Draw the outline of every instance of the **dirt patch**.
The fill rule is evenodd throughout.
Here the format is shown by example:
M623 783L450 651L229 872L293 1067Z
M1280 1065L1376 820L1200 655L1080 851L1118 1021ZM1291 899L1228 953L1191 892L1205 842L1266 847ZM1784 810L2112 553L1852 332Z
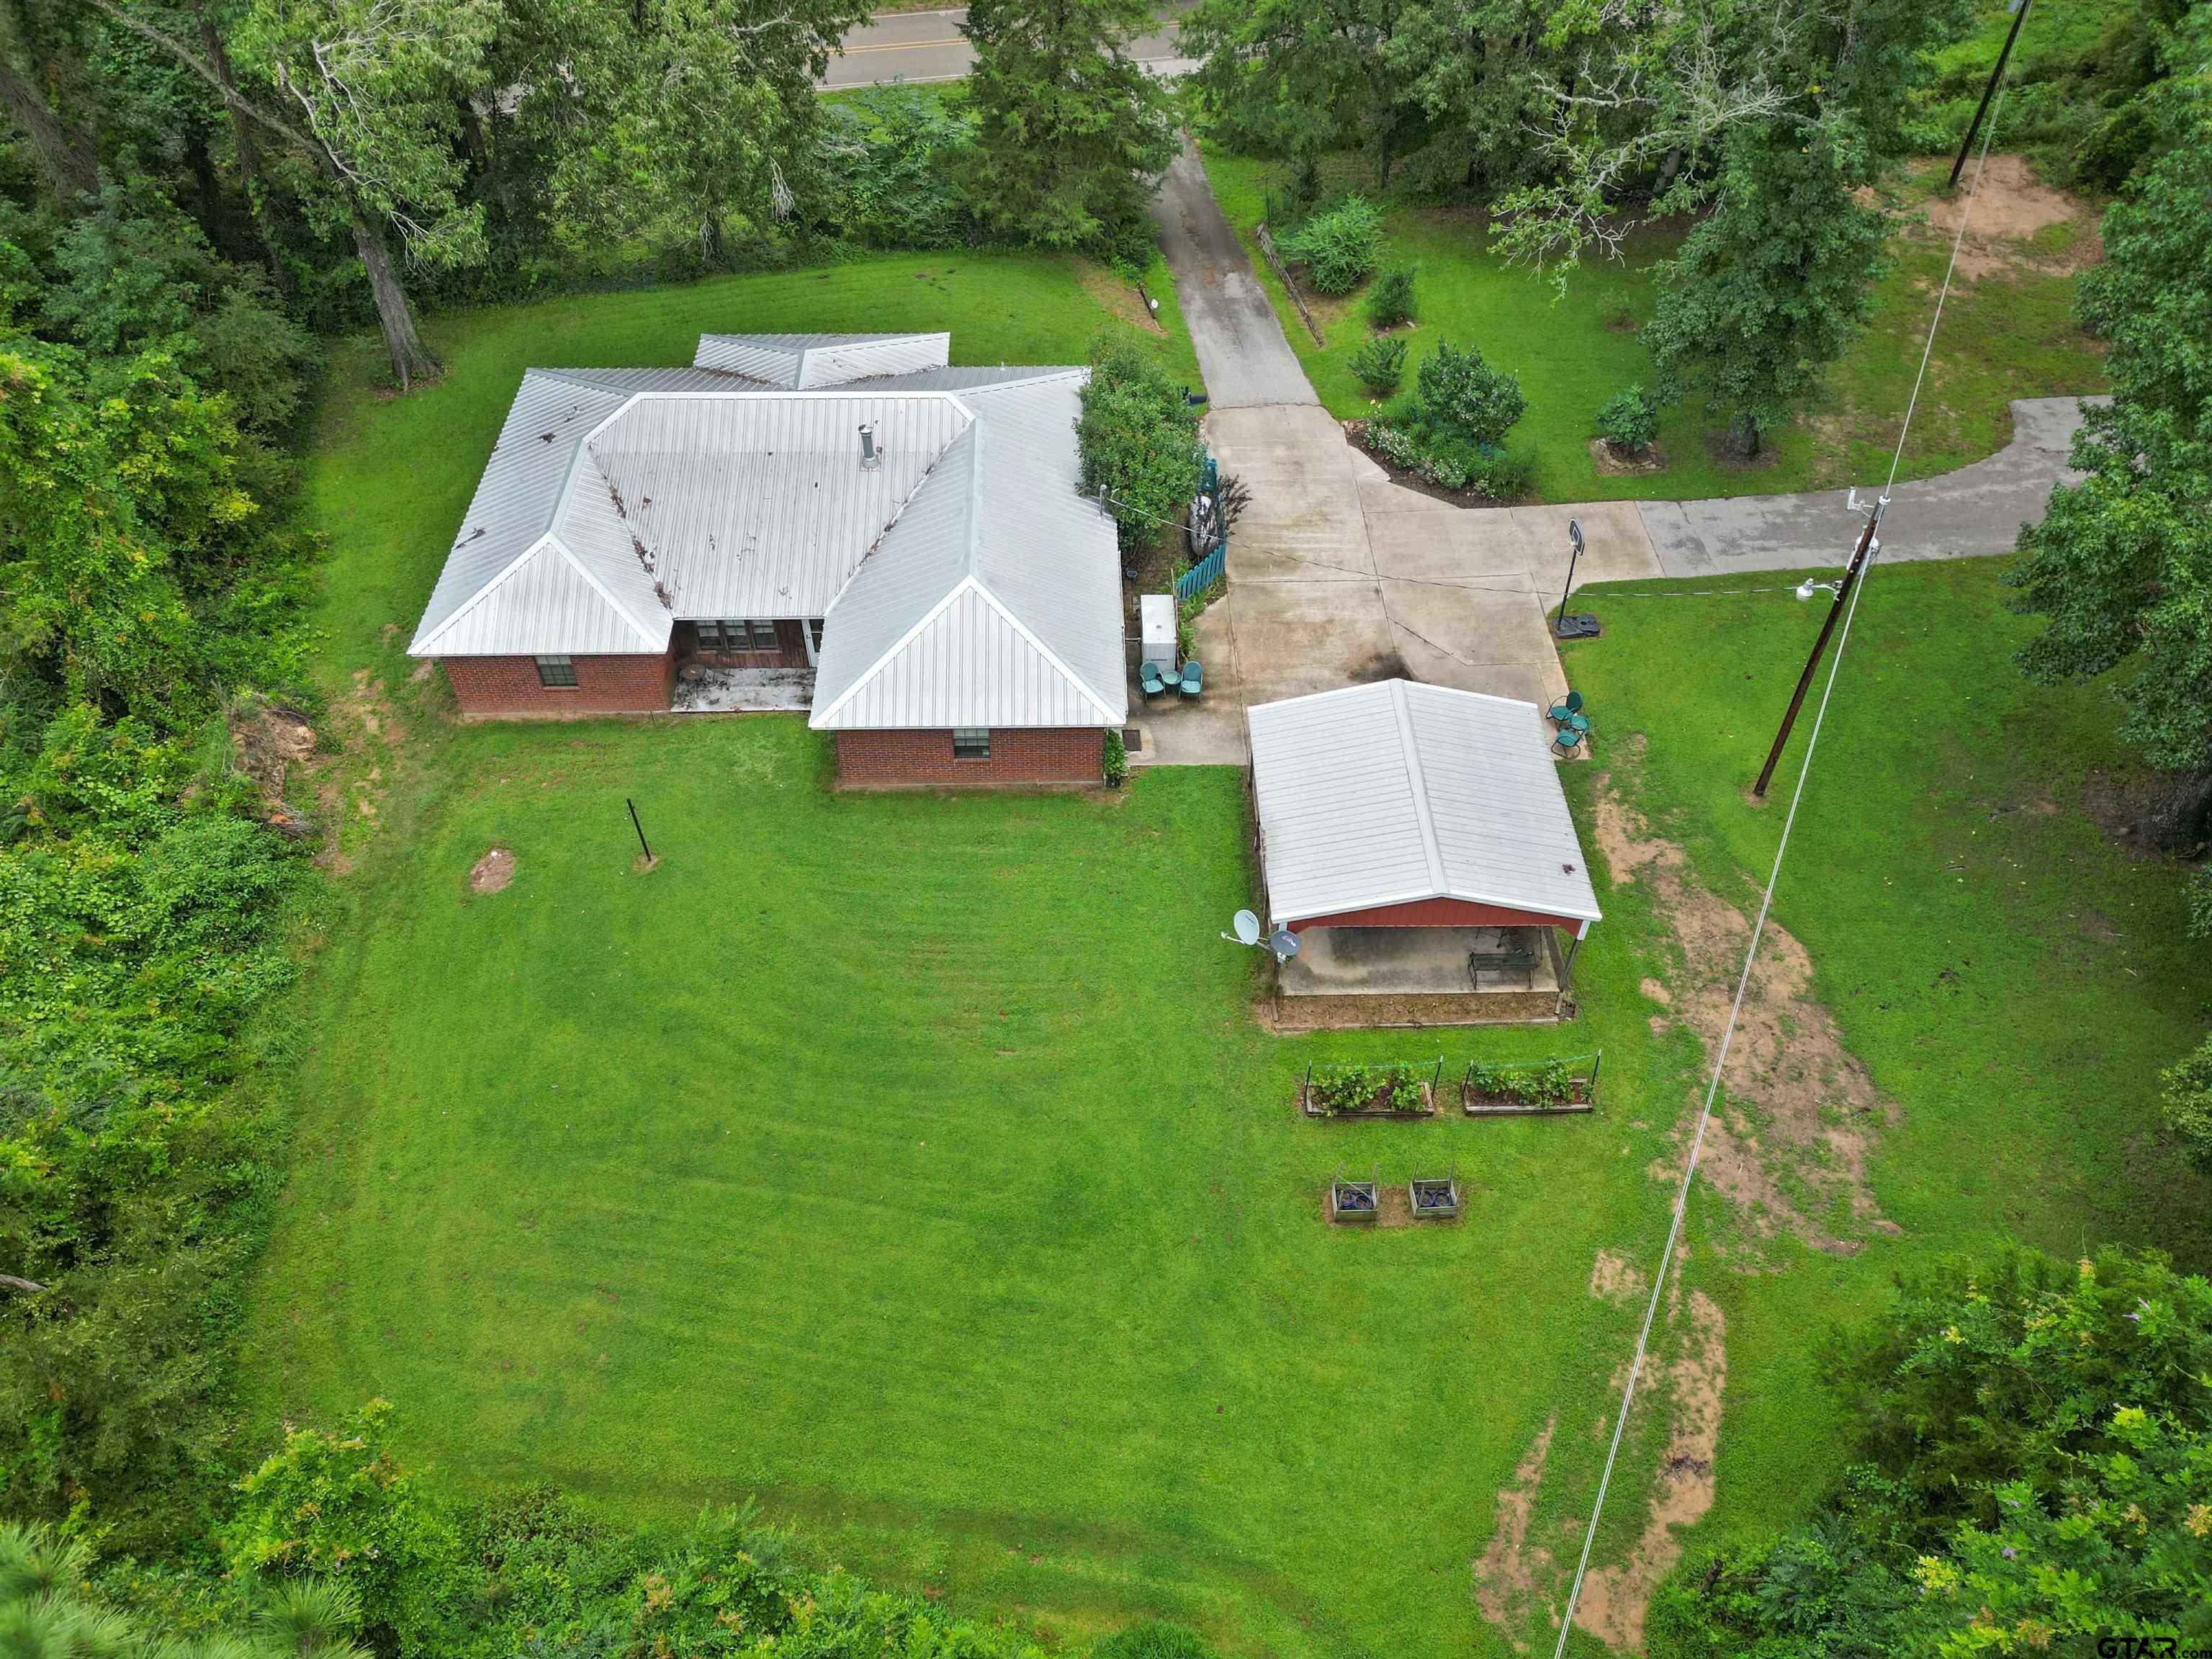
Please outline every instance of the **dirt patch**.
M1764 443L1759 453L1747 458L1736 453L1729 446L1729 434L1725 428L1714 428L1704 432L1703 440L1709 459L1717 465L1729 472L1749 474L1771 470L1779 464L1781 454L1779 447L1772 442Z
M315 752L316 732L295 710L258 702L232 709L227 722L236 763L253 781L269 821L280 826L292 824L297 818L285 801L285 786L290 772L307 764Z
M1641 453L1625 454L1616 450L1610 441L1603 438L1591 438L1585 445L1596 471L1601 476L1632 476L1656 473L1665 470L1670 463L1662 446L1655 441Z
M1556 1626L1554 1560L1549 1551L1528 1541L1530 1522L1558 1420L1556 1413L1546 1423L1516 1468L1511 1482L1498 1492L1498 1522L1487 1547L1472 1568L1477 1606L1492 1623L1506 1632L1516 1650L1527 1651L1528 1644L1516 1632L1527 1627L1541 1596Z
M1855 1254L1865 1239L1840 1237L1826 1224L1840 1199L1858 1226L1877 1233L1899 1231L1881 1212L1867 1184L1866 1164L1875 1139L1897 1117L1897 1108L1876 1091L1860 1061L1845 1048L1831 1013L1810 996L1812 965L1802 942L1770 918L1723 1072L1723 1089L1707 1130L1698 1170L1705 1181L1728 1199L1749 1237L1757 1242L1788 1233L1830 1255ZM1749 934L1749 916L1693 880L1681 850L1652 833L1639 816L1622 803L1607 777L1599 791L1595 830L1616 882L1636 879L1650 884L1683 964L1674 981L1675 1012L1714 1052L1723 1031ZM1676 1153L1652 1168L1655 1178L1676 1181L1693 1121L1687 1117L1676 1131Z
M1673 1000L1672 993L1663 982L1655 978L1646 976L1640 981L1639 989L1642 994L1663 1006L1671 1006Z
M1682 1547L1677 1531L1694 1524L1711 1509L1714 1495L1714 1468L1726 1376L1725 1318L1717 1304L1699 1291L1688 1293L1686 1323L1680 1318L1683 1301L1679 1263L1668 1291L1669 1330L1680 1335L1680 1347L1663 1379L1668 1388L1670 1419L1667 1449L1650 1497L1645 1525L1624 1563L1591 1569L1576 1608L1576 1624L1612 1648L1640 1649L1650 1592L1679 1560Z
M1933 195L1918 207L1926 215L1926 230L1947 246L1956 235L1973 186L1971 213L1958 254L1958 273L1971 281L2024 269L2060 272L2080 269L2101 256L2093 204L2047 185L2037 178L2026 158L2017 155L1991 155L1976 187L1972 161L1955 194ZM2062 227L2079 228L2075 234L2054 236L2050 234ZM1949 163L1946 161L1929 164L1946 178Z
M1640 1269L1623 1253L1601 1249L1595 1257L1589 1281L1589 1294L1599 1299L1618 1304L1632 1304L1644 1298L1648 1288Z
M471 893L482 895L495 893L506 888L513 878L515 860L511 850L495 845L478 860L469 872L468 884Z
M1086 259L1078 258L1075 263L1080 285L1091 299L1111 315L1133 326L1156 335L1164 334L1164 327L1148 309L1133 286L1107 268Z

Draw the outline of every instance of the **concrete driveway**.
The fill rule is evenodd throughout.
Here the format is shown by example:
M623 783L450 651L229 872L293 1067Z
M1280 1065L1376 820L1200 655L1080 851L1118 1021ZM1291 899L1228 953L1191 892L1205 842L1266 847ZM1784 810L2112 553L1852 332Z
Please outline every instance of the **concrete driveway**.
M1894 561L2003 556L2014 551L2021 526L2041 521L2054 483L2079 480L2066 463L2083 404L2109 400L2061 398L2013 400L2014 439L1998 453L1948 473L1896 486L1882 532L1883 558ZM1845 564L1864 520L1848 507L1848 491L1828 491L1644 504L1640 513L1662 568L1668 576L1697 576L1737 570L1792 570Z

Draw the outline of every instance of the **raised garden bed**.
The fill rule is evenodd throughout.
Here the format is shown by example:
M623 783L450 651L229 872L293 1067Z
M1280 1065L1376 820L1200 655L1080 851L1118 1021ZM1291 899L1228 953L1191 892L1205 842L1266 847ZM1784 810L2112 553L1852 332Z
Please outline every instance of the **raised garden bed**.
M1460 1212L1460 1200L1455 1179L1415 1179L1408 1182L1407 1194L1412 1217L1416 1219L1456 1219Z
M1393 1064L1310 1066L1300 1085L1297 1105L1305 1116L1318 1119L1413 1119L1435 1116L1443 1060L1441 1055L1432 1065Z
M1380 1206L1377 1182L1339 1180L1332 1182L1329 1191L1329 1218L1334 1224L1370 1224L1379 1219Z
M1550 1115L1589 1113L1596 1108L1601 1051L1596 1054L1561 1060L1504 1065L1470 1064L1461 1085L1462 1109L1469 1116Z

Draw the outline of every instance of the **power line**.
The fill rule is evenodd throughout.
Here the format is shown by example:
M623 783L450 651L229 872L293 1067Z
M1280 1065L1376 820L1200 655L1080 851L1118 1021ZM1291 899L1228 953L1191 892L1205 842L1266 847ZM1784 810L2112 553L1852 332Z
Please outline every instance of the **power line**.
M1554 1659L1564 1659L1589 1559L1656 1315L1686 1218L1687 1202L1723 1074L1799 811L1865 583L1853 586L1820 702L1699 1112L1671 1215L1669 1227L1641 1327L1555 1647ZM1889 501L1967 227L1986 166L2003 94L1999 86L1968 197L1961 207L1959 222L1887 478L1870 515L1877 521Z

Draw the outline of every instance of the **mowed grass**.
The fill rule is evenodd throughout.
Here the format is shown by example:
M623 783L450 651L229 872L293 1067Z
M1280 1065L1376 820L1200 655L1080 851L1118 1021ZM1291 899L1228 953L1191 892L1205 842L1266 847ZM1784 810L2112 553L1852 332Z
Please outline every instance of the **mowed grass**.
M2109 687L2042 690L2021 680L2011 654L2036 625L2002 610L1998 561L1877 568L1866 586L1777 896L1773 916L1809 950L1817 996L1902 1117L1875 1149L1871 1188L1905 1234L1847 1261L1802 1253L1782 1281L1710 1271L1695 1276L1729 1312L1730 1398L1711 1543L1790 1517L1833 1463L1842 1434L1808 1337L1878 1299L1890 1273L1942 1253L2018 1238L2065 1258L2106 1241L2166 1249L2191 1270L2212 1267L2212 1184L2190 1173L2162 1133L2154 1073L2202 1040L2212 1007L2212 965L2187 934L2182 870L2126 849L2091 816L2129 787ZM1639 599L1662 584L1588 590L1605 637L1567 651L1569 677L1590 698L1600 763L1613 769L1658 832L1681 844L1708 884L1751 908L1765 878L1813 722L1811 701L1765 806L1747 796L1820 615L1771 574L1696 585L1766 592Z
M851 1565L1073 1638L1147 1614L1188 1620L1237 1654L1395 1654L1419 1645L1503 1656L1511 1635L1481 1620L1469 1584L1516 1462L1557 1415L1535 1533L1559 1567L1594 1489L1612 1385L1638 1315L1587 1291L1599 1249L1656 1260L1669 1194L1651 1174L1694 1097L1698 1047L1641 989L1670 962L1645 891L1600 880L1606 915L1577 964L1583 1018L1571 1027L1272 1039L1250 1018L1257 963L1215 935L1255 890L1239 775L1154 769L1118 796L839 796L823 743L788 717L458 727L398 654L438 560L524 362L678 361L699 327L738 327L723 295L686 289L440 320L449 376L419 398L376 397L359 357L340 365L313 476L331 545L329 681L382 712L340 764L362 799L321 946L295 1003L306 1053L277 1088L299 1136L240 1368L258 1431L391 1397L410 1458L463 1491L557 1481L614 1519L665 1518L750 1497ZM1716 1252L1738 1229L1709 1194L1694 1211L1687 1280L1726 1310L1729 1366L1716 1509L1692 1547L1789 1519L1844 1452L1811 1340L1927 1255L2014 1233L2053 1249L2156 1240L2202 1264L2206 1194L2159 1139L2151 1072L2197 1040L2212 979L2183 943L2179 872L2118 853L2080 811L2084 784L2114 757L2106 694L2025 686L1989 564L1875 572L1776 914L1808 944L1845 1038L1904 1115L1877 1154L1875 1195L1906 1231L1844 1259L1780 1244L1755 1273ZM1607 772L1722 890L1748 902L1779 818L1741 797L1818 613L1781 594L1644 599L1595 588L1607 635L1567 659L1597 723L1599 763L1565 775L1583 823ZM1533 1058L1603 1047L1605 1110L1574 1121L1312 1126L1291 1112L1297 1073L1318 1057ZM1469 1210L1458 1228L1347 1234L1318 1219L1328 1177L1455 1171ZM1063 355L1103 313L1031 268L1041 318L1006 315L1008 357ZM1596 1560L1618 1561L1635 1535L1665 1436L1655 1415L1633 1433ZM744 288L758 327L820 326L799 272ZM472 894L469 869L495 844L516 855L505 891ZM639 872L624 799L635 800L662 864Z
M1583 958L1601 1018L1572 1029L1269 1041L1250 1019L1254 958L1215 935L1249 893L1242 781L1234 770L1152 771L1121 797L839 796L823 744L793 718L442 731L414 760L418 801L404 834L364 854L310 995L317 1040L294 1085L301 1134L246 1366L259 1420L323 1419L372 1394L399 1404L409 1453L465 1488L556 1480L616 1516L667 1517L754 1496L848 1561L1066 1633L1164 1613L1211 1629L1237 1652L1387 1653L1429 1638L1501 1654L1467 1592L1498 1488L1557 1401L1594 1413L1630 1322L1585 1291L1595 1250L1649 1247L1656 1210L1644 1170L1683 1083L1686 1047L1642 1041L1632 906ZM1607 1043L1606 1120L1316 1127L1291 1111L1299 1069L1315 1055L1537 1056ZM1463 1225L1358 1235L1322 1224L1322 1184L1346 1170L1395 1180L1455 1170L1469 1196ZM513 885L474 896L467 872L493 844L514 853ZM635 799L662 865L640 874L623 799Z
M1659 440L1669 465L1656 474L1603 475L1587 450L1600 404L1631 383L1651 383L1649 357L1637 331L1654 314L1657 265L1680 246L1680 227L1655 226L1632 233L1618 261L1591 254L1559 297L1551 282L1490 253L1487 221L1480 210L1384 203L1389 260L1416 264L1419 325L1408 337L1407 389L1420 360L1439 340L1478 346L1490 361L1518 374L1528 408L1510 441L1535 454L1540 500L1692 499L1828 487L1885 473L1948 252L1948 242L1923 229L1898 238L1896 268L1877 285L1868 331L1832 369L1805 420L1770 435L1769 455L1747 466L1721 452L1721 426L1691 400L1662 413ZM1901 476L1926 477L1991 454L2011 438L2010 398L2098 392L2105 384L2095 345L2071 316L2073 278L2055 262L2028 259L2016 268L1954 287L1930 370L1932 392L1916 420ZM1352 354L1369 335L1361 294L1340 301L1308 300L1328 341L1316 346L1249 234L1288 172L1281 163L1229 154L1208 144L1204 161L1218 201L1250 246L1255 267L1321 400L1340 419L1367 417L1378 407L1349 368ZM1340 156L1326 174L1333 187L1358 188L1361 181Z
M1650 1042L1636 986L1640 907L1626 902L1581 963L1603 1018L1572 1029L1270 1041L1251 1019L1254 958L1215 936L1252 892L1241 782L1234 771L1148 775L1118 797L837 797L823 744L793 719L459 727L400 653L524 366L683 361L700 329L952 326L956 358L1067 359L1107 319L1075 270L1054 262L928 259L443 317L430 326L448 374L423 394L382 396L366 345L338 362L310 483L332 550L324 627L347 862L295 1012L307 1037L297 1073L269 1080L300 1128L240 1371L261 1434L383 1394L399 1406L409 1455L462 1490L556 1480L615 1518L668 1517L752 1497L854 1565L1068 1632L1164 1613L1208 1628L1237 1653L1382 1651L1420 1638L1503 1654L1466 1592L1498 1486L1563 1394L1596 1409L1630 1317L1584 1292L1595 1251L1648 1245L1656 1222L1644 1172L1686 1080L1691 1045ZM1609 1123L1312 1127L1291 1115L1295 1078L1313 1056L1537 1057L1606 1045ZM1471 1214L1456 1230L1346 1236L1320 1221L1322 1184L1343 1172L1458 1173ZM472 895L470 868L495 843L516 855L511 887ZM623 800L634 799L663 864L640 875Z

